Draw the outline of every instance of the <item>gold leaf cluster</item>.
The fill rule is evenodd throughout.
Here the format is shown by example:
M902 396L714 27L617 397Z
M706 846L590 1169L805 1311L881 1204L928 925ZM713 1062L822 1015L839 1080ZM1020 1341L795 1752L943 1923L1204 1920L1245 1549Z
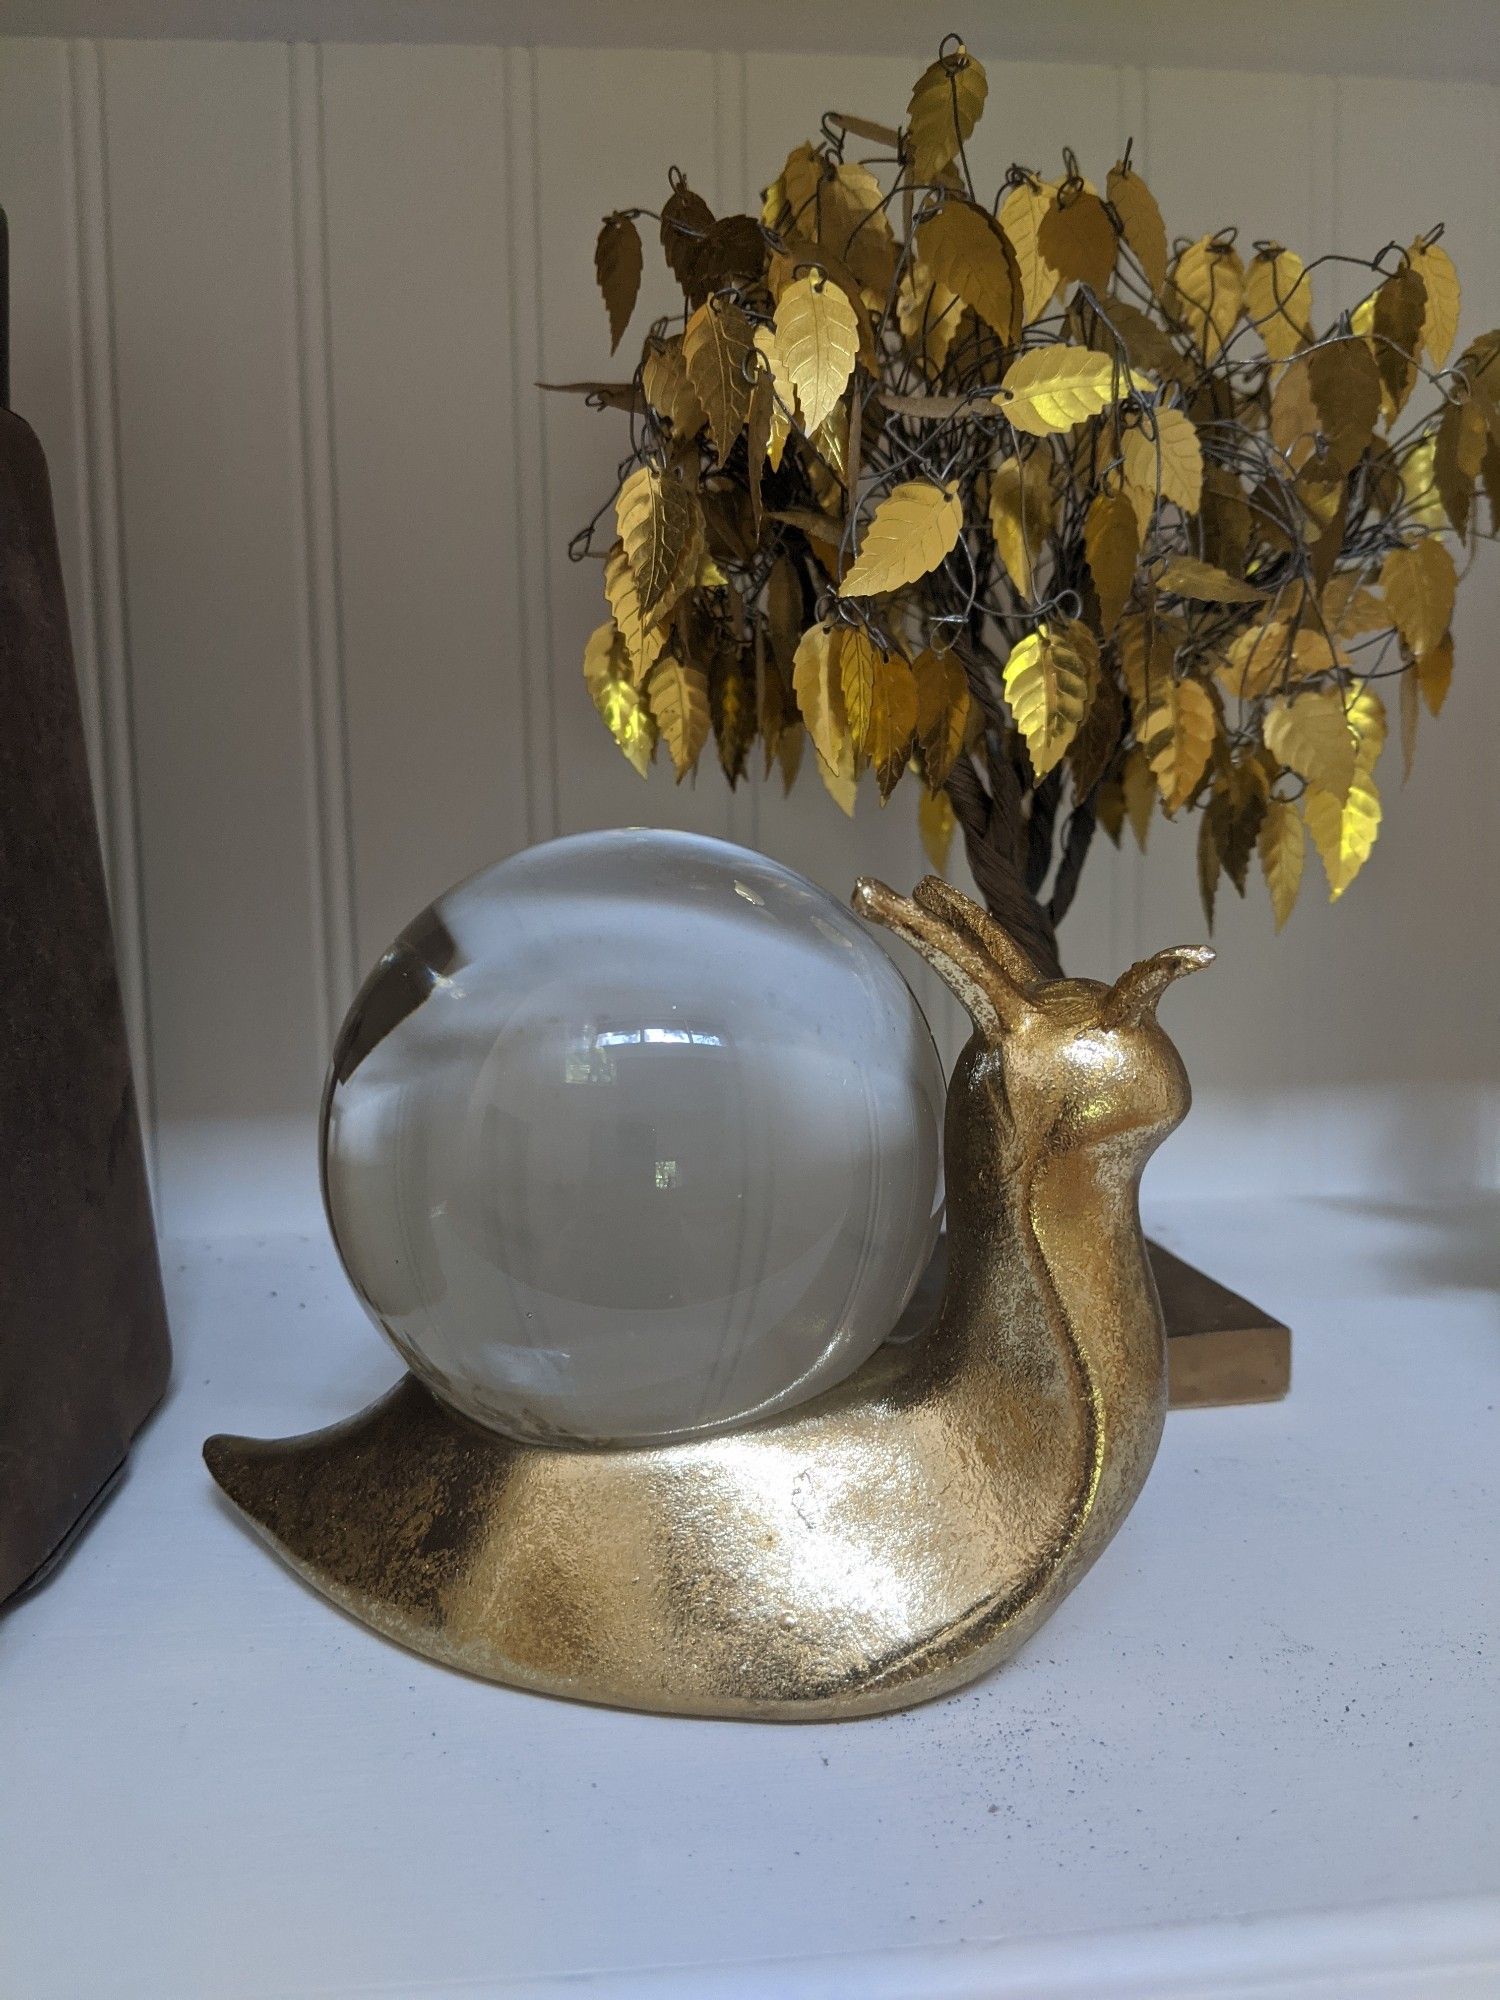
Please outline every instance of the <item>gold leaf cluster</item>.
M643 279L643 218L653 223L682 308L645 328L629 379L564 385L630 417L630 443L603 533L580 536L575 552L602 556L607 616L585 648L585 684L614 741L642 776L659 754L683 780L712 744L731 784L747 775L755 745L789 788L806 759L846 812L867 780L883 802L912 773L923 842L939 864L956 829L977 840L1004 804L1026 854L1027 888L1060 916L1094 827L1145 842L1153 817L1198 813L1197 873L1209 915L1223 879L1241 893L1257 856L1279 929L1295 904L1310 844L1337 899L1369 857L1383 810L1375 775L1394 698L1409 769L1421 710L1439 713L1451 683L1457 546L1493 536L1500 481L1500 332L1458 346L1460 281L1438 229L1370 260L1369 292L1351 312L1319 317L1320 263L1279 242L1243 243L1234 228L1174 239L1128 150L1095 184L1066 150L1056 171L1015 164L997 191L974 187L967 149L989 95L983 64L952 36L916 81L899 124L835 113L775 173L755 214L718 215L675 168L661 210L619 209L604 218L594 257L613 352L634 321Z

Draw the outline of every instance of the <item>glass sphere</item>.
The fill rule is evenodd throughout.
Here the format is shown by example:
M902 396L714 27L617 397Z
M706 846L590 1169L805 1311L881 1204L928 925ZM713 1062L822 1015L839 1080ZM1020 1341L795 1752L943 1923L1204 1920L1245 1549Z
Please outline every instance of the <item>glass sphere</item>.
M449 892L406 929L366 982L339 1035L323 1107L324 1198L340 1256L366 1307L419 1378L441 1399L490 1428L535 1441L644 1442L705 1432L791 1407L851 1373L891 1332L931 1253L939 1223L943 1077L928 1024L901 974L862 921L808 880L760 855L714 840L668 831L621 830L562 839L521 853Z

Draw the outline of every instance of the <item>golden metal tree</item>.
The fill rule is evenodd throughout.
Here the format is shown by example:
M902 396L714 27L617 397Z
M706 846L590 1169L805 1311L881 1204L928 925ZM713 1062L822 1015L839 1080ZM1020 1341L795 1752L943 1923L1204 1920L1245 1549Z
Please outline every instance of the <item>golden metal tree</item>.
M885 799L911 773L926 847L941 868L955 825L986 903L1048 968L1096 829L1145 840L1153 814L1199 813L1198 873L1209 922L1222 877L1242 893L1257 852L1279 929L1297 897L1309 836L1337 899L1368 856L1382 817L1374 770L1388 731L1382 683L1394 678L1408 768L1422 704L1438 713L1453 669L1450 620L1458 574L1446 537L1472 549L1482 484L1493 538L1500 479L1500 333L1482 335L1453 361L1460 285L1438 231L1368 259L1369 295L1319 329L1314 294L1320 265L1268 241L1243 254L1232 228L1174 245L1128 150L1098 190L1066 152L1060 179L1014 166L990 203L976 193L964 151L987 96L983 66L952 37L917 82L900 129L832 112L766 188L760 215L716 216L675 170L664 208L610 214L597 241L597 272L617 349L633 314L643 266L639 218L652 214L684 307L650 327L631 380L564 385L632 415L632 444L613 495L573 550L602 556L609 616L589 640L584 669L597 709L642 775L662 745L680 781L712 740L729 783L741 781L756 741L790 787L810 741L818 776L846 812L866 771ZM1412 419L1417 386L1436 391L1436 408Z

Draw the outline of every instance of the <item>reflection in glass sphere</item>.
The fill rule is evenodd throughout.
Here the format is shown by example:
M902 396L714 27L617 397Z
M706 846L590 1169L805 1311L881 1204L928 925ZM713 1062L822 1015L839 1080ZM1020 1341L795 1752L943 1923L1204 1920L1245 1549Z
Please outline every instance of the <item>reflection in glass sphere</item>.
M943 1079L927 1022L890 957L852 914L807 880L762 856L714 840L670 832L623 830L564 839L520 853L441 897L399 937L358 995L336 1043L322 1129L324 1192L333 1233L352 1283L412 1369L441 1398L482 1423L514 1435L552 1441L641 1441L697 1432L790 1407L851 1373L891 1331L931 1252L938 1224Z

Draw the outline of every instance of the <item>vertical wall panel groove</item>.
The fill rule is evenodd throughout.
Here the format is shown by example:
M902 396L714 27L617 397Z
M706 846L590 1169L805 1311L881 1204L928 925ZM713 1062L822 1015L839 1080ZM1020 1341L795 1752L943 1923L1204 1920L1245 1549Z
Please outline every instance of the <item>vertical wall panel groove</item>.
M115 415L143 924L163 1223L180 1229L214 1187L228 1188L256 1135L291 1119L309 1136L325 1050L319 1034L303 646L306 594L292 531L302 492L286 52L274 44L109 41L100 45Z
M549 517L547 463L542 438L539 379L547 372L541 341L540 220L536 141L536 81L534 53L529 49L508 49L504 76L506 144L506 216L510 273L508 341L514 451L515 511L519 549L516 638L521 674L523 732L526 740L526 817L528 840L535 843L562 833L558 781L558 732L550 573L544 541Z
M355 929L359 960L366 963L437 893L552 827L544 689L552 641L532 614L549 469L517 429L517 412L537 400L526 330L535 286L527 266L512 267L510 215L525 202L525 146L512 148L506 52L490 47L328 44L322 54L330 343L344 671L355 865Z
M326 1049L352 997L358 973L354 939L354 868L343 661L343 625L339 578L337 468L332 434L321 51L315 44L288 47L288 112L295 292L294 340L302 478L292 524L303 589L302 659L309 738L307 761L311 890L319 1041Z
M70 105L78 218L78 294L84 362L80 375L85 474L85 519L91 592L87 625L92 667L100 688L100 732L111 887L122 995L153 1184L156 1180L158 1109L147 956L142 828L139 809L119 429L119 400L104 86L97 45L79 41L69 48Z

